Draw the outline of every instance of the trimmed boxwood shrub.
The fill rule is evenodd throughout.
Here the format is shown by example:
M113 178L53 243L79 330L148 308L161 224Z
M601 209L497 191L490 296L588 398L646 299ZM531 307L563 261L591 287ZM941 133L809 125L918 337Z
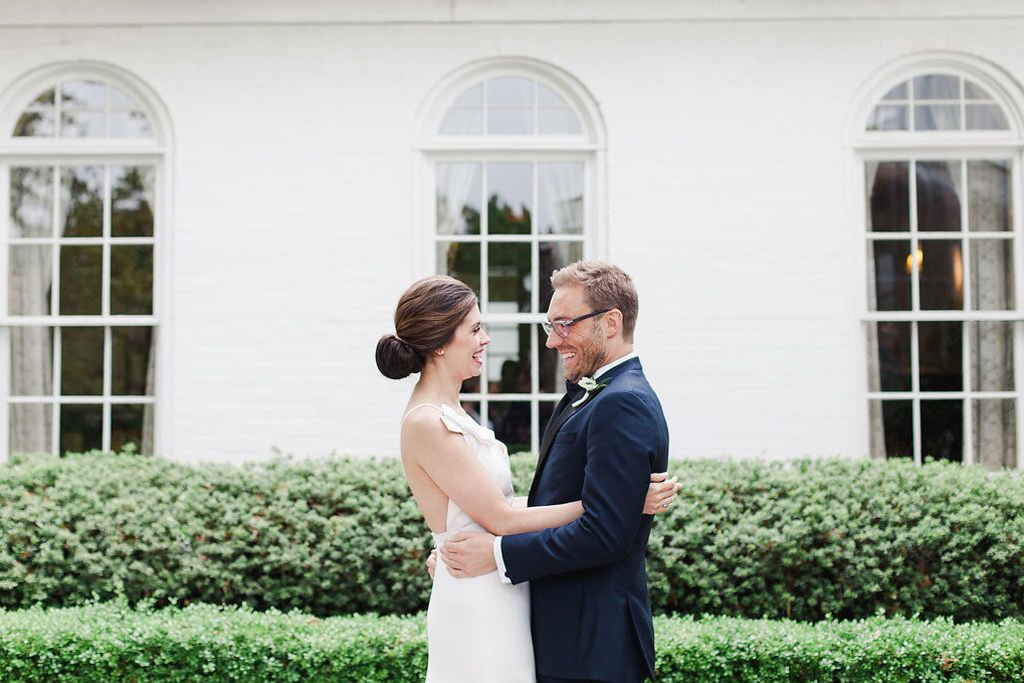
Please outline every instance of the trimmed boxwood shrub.
M129 601L242 604L257 608L299 609L321 616L360 612L411 613L425 609L430 587L423 565L432 542L395 460L326 459L244 466L174 464L158 458L93 454L66 458L32 457L0 468L0 607L65 606L122 596ZM780 464L708 461L672 461L683 485L676 505L655 522L647 557L654 612L804 619L861 618L881 613L974 620L1024 619L1024 493L1019 476L937 462L918 468L904 461L827 461ZM534 462L527 456L515 456L512 465L517 491L527 490Z
M322 619L299 613L258 612L230 607L194 605L184 609L133 610L120 603L73 608L0 613L0 678L7 683L100 682L299 682L422 682L428 658L423 616L399 617L359 616ZM655 620L658 680L664 683L827 683L917 683L956 681L1017 682L1024 667L1024 623L954 625L947 621L924 622L900 618L806 624L717 617L701 619L660 617Z

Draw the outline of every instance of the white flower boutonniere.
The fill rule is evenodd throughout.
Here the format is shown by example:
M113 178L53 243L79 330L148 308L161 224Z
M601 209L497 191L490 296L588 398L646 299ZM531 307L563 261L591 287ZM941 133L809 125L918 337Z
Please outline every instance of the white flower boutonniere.
M597 382L593 377L584 377L579 380L578 385L587 392L582 397L571 404L573 408L578 408L582 405L601 389L607 386L607 382Z

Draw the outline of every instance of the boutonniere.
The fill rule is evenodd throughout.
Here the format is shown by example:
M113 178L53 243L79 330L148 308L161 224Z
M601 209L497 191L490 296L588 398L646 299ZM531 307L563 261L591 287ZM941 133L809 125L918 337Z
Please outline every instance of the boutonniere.
M577 408L584 404L591 396L595 394L601 389L607 386L607 381L598 382L594 379L590 377L584 377L579 380L578 385L585 390L586 394L571 404L573 408Z

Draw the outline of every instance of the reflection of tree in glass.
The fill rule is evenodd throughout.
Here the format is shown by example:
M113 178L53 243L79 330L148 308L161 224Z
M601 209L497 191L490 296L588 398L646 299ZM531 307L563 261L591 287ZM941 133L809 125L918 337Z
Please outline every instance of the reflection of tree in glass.
M137 245L116 247L112 248L111 269L111 314L148 315L152 314L153 248L147 245Z
M531 234L531 212L527 207L521 206L518 212L513 206L502 201L498 194L491 194L488 203L488 218L489 232L496 234Z
M479 295L480 289L480 247L478 243L454 242L448 244L444 253L445 267L444 272L468 285L475 292Z
M113 236L124 237L153 236L153 210L149 200L152 189L152 169L144 167L111 168L112 195L111 230Z
M60 252L60 314L65 315L101 315L102 252L102 248L97 246L63 246Z
M98 167L80 167L61 171L65 205L64 237L93 237L102 235L103 208L102 193L102 169Z
M492 247L489 252L488 270L491 274L490 283L490 300L495 301L516 302L518 311L530 312L532 279L530 250L528 244L506 243L499 248ZM529 234L530 212L524 207L521 214L516 214L511 206L502 202L498 195L492 195L488 204L489 232L496 234L516 234L525 224L525 231Z

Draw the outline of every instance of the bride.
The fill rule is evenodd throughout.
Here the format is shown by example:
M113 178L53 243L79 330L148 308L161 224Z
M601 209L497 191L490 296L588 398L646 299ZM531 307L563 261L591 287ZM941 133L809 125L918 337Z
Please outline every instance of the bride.
M498 536L562 526L583 515L581 501L549 506L526 507L526 497L514 498L507 450L490 429L479 424L460 407L458 393L464 380L481 374L484 348L491 342L483 328L475 294L467 285L445 275L418 280L400 297L395 314L396 333L383 336L376 346L377 367L388 378L399 379L415 373L421 374L409 400L401 424L401 456L408 484L438 547L460 531L487 531ZM427 615L428 653L427 683L464 683L468 681L512 683L535 681L528 583L512 585L502 583L496 572L473 578L453 578L441 562L437 562ZM643 509L647 515L663 510L675 495L675 482L652 483ZM651 482L661 482L668 475L654 474Z

